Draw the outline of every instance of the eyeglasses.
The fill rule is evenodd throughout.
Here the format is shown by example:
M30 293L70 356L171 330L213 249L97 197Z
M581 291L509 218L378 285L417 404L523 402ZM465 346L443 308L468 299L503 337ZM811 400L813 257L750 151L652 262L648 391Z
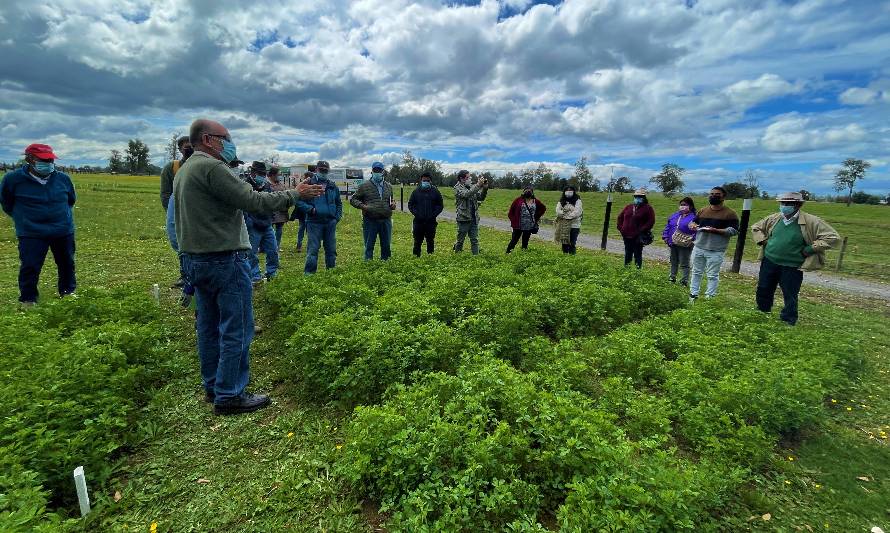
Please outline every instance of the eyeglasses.
M231 139L229 135L223 135L206 133L204 134L211 137L213 137L226 140L230 142L231 142Z

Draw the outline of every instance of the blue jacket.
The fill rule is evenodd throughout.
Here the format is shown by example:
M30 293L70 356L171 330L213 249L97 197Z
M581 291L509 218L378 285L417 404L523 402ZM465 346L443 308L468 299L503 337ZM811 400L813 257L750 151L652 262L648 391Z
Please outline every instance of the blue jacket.
M73 184L69 176L62 171L55 171L49 176L46 185L42 185L27 173L30 166L26 165L8 173L4 176L0 185L0 201L3 211L13 218L17 237L46 238L70 235L74 233L73 212L72 208L76 200L76 196Z
M342 217L342 202L339 188L330 179L316 177L318 184L325 184L325 193L318 197L311 200L299 200L296 205L299 211L306 214L307 221L312 222L329 222L333 220L339 221ZM312 208L316 210L312 214Z
M169 242L174 251L179 252L175 228L175 216L174 197L172 193L171 193L166 214L166 230Z

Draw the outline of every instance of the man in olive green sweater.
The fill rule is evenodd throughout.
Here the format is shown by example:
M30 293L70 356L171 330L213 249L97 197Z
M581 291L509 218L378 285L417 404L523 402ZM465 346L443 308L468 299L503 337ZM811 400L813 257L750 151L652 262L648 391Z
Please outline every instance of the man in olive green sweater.
M392 214L395 209L392 186L384 180L384 166L382 162L373 162L372 167L372 176L370 180L359 185L349 202L352 206L361 210L363 215L363 238L365 245L364 259L369 260L373 259L374 249L378 235L380 240L381 259L386 260L390 258L391 252Z
M781 288L784 300L784 306L780 314L780 319L791 325L797 324L798 316L798 296L803 278L803 270L819 270L825 263L824 252L833 247L839 239L837 232L820 218L801 211L804 200L801 193L791 192L780 195L777 199L780 203L779 212L765 218L752 226L752 234L756 242L761 248L760 253L761 263L756 294L757 305L760 310L769 313L772 307L777 286Z
M254 334L254 319L252 303L252 287L248 257L251 249L243 212L273 212L287 209L300 198L313 198L323 192L321 187L303 184L295 190L267 193L254 191L250 185L236 177L227 165L236 158L236 150L227 129L217 122L200 119L191 124L189 137L195 152L182 166L176 176L173 195L176 232L182 271L194 289L197 302L197 344L206 401L213 402L216 414L232 414L254 411L270 404L268 395L248 393L245 389L249 379L249 348Z

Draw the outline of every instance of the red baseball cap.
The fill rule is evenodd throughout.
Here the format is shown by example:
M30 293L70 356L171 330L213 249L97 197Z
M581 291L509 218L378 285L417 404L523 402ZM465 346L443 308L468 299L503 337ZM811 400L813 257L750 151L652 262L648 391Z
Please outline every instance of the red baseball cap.
M35 144L30 145L26 148L24 153L27 155L32 155L40 159L58 159L56 155L53 153L52 149L49 145L43 144Z

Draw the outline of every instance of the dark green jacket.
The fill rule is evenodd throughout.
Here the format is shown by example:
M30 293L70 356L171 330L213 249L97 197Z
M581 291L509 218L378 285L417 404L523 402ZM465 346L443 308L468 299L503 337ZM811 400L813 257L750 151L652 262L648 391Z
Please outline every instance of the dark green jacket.
M392 214L390 203L393 197L392 185L384 181L382 184L384 191L382 199L376 185L370 180L362 183L357 189L350 199L350 203L353 207L361 209L364 204L369 208L363 212L363 217L371 219L384 219L391 218Z

